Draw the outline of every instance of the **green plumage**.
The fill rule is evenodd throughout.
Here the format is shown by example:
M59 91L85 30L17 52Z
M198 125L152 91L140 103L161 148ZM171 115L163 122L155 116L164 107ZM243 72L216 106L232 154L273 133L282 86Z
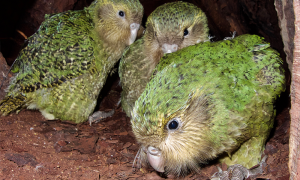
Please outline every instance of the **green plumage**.
M130 24L135 23L140 24L142 17L143 9L138 0L100 0L92 3L90 7L79 11L69 11L53 15L46 15L45 20L41 25L38 31L28 39L26 47L20 52L15 65L12 71L17 73L10 83L6 97L0 103L0 114L5 115L24 108L35 109L39 109L47 119L54 119L69 120L78 123L86 121L88 117L93 111L96 104L97 98L105 82L108 75L115 64L121 56L125 47L129 45L130 31ZM123 10L127 18L119 17L118 10Z
M93 23L90 19L86 18L88 12L84 11L68 11L68 12L52 15L46 15L45 20L41 25L37 33L30 37L27 41L27 45L21 52L16 60L17 64L13 68L12 72L19 73L16 79L16 84L11 84L10 89L14 89L16 86L20 86L20 91L31 92L40 88L49 86L51 87L54 82L59 83L59 80L64 81L85 73L90 66L91 62L95 59L94 52L95 45L93 36L88 34L89 30L93 28Z
M119 73L121 84L122 84L121 103L123 109L126 113L128 117L130 114L135 102L144 89L151 76L152 72L155 67L151 67L153 62L149 61L147 57L145 57L142 50L144 39L143 37L134 43L125 51L123 56L121 59L119 67Z
M154 147L161 151L165 169L168 172L177 174L184 173L189 169L197 169L199 163L204 163L221 155L227 154L231 156L222 158L228 165L239 164L249 168L259 163L261 155L273 124L275 113L273 104L278 96L285 90L285 79L279 55L275 50L271 49L269 44L260 37L255 35L243 35L230 40L225 40L213 43L207 42L188 47L163 57L155 70L151 80L147 85L145 90L136 102L132 114L132 123L133 131L142 148L150 146ZM175 120L178 124L178 129L171 129L169 124ZM141 152L142 159L146 161L145 153Z
M157 65L164 53L162 49L164 44L172 44L178 46L178 50L197 43L205 41L209 41L207 20L206 16L202 10L193 4L181 1L177 2L167 3L155 9L147 19L145 35L130 46L125 52L120 62L119 73L123 91L122 90L121 98L122 108L129 117L135 102L143 91L146 85L149 81L155 67ZM188 30L188 35L184 35L184 30Z

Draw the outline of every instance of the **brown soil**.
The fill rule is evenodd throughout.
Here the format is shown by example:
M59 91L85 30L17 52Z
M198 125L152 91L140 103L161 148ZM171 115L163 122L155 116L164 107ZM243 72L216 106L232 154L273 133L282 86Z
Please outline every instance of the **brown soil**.
M132 167L134 159L139 147L136 143L130 125L130 120L117 104L120 97L121 88L118 85L118 79L115 75L108 80L108 92L101 101L99 108L101 110L109 110L116 107L117 109L114 115L90 127L88 123L76 124L58 121L46 121L39 111L22 110L19 114L13 114L6 117L0 117L0 175L1 179L105 179L162 179L167 178L172 179L172 176L166 177L156 173L152 168L146 167L138 168ZM289 144L288 146L289 134L289 108L283 108L276 117L276 126L272 135L266 146L265 154L268 155L267 164L264 174L257 176L260 178L289 180L288 163ZM192 173L183 179L210 179L213 173L218 171L217 166L221 166L224 171L227 165L215 164L204 166L200 174ZM5 66L0 53L1 67ZM2 100L4 92L2 87L0 95Z

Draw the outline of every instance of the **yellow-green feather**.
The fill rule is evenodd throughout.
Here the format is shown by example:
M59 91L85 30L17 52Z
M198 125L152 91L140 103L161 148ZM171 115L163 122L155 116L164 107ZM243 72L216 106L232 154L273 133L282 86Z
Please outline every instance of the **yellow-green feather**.
M224 153L232 155L232 159L228 158L223 159L228 165L237 163L249 168L260 162L260 158L266 140L273 126L275 112L273 104L281 92L285 90L285 79L283 70L281 66L282 62L277 52L271 48L261 37L254 35L243 35L230 40L226 40L212 43L207 42L188 47L174 53L164 56L156 68L152 77L145 90L136 102L132 114L132 127L138 141L145 147L152 146L161 149L165 161L166 171L175 173L186 172L188 167L194 169L197 163L204 163ZM167 124L173 117L179 117L183 122L183 127L172 134L168 133ZM177 139L173 148L165 145L167 140L170 145L170 137ZM177 148L176 152L171 149Z
M4 100L0 102L0 114L5 115L22 108L39 109L47 119L54 119L69 120L78 123L86 121L89 115L93 112L97 98L104 84L109 73L121 56L126 45L125 43L126 39L121 42L111 42L106 40L106 37L100 37L99 34L103 35L110 33L121 34L110 26L106 27L99 27L102 21L98 11L100 7L106 7L123 6L125 12L136 12L139 14L135 18L141 21L143 9L138 0L97 0L92 3L90 7L77 11L69 11L53 15L46 15L45 20L41 25L38 31L28 39L27 45L19 54L16 65L12 71L18 74L11 80L7 95ZM9 103L16 104L15 108L6 108ZM24 97L22 101L18 100L20 96Z
M133 43L124 53L119 66L119 75L121 80L122 86L121 104L123 109L129 117L132 109L133 109L134 103L143 91L153 71L154 67L151 68L153 62L150 61L149 57L145 57L143 42L144 44L144 36L142 38Z
M149 81L155 67L163 55L159 42L164 42L173 43L178 45L180 49L197 43L203 41L209 41L207 20L206 16L202 10L193 4L179 1L177 2L167 3L155 9L149 16L146 23L146 29L145 34L142 38L131 45L124 53L119 65L119 73L122 86L121 103L123 109L129 118L135 102L141 94ZM190 40L184 40L183 32L185 29L189 29L191 34Z

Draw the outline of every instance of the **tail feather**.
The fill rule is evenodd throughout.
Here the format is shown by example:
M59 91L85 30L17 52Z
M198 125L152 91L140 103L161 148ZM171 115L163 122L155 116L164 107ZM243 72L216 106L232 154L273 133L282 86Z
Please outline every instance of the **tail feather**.
M0 115L1 113L4 117L12 112L23 109L27 98L21 94L19 94L15 96L7 96L1 101L0 102Z

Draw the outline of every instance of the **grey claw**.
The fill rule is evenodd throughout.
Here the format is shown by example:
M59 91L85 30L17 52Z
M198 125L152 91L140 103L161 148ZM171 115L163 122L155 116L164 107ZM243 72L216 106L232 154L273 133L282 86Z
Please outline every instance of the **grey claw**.
M104 119L108 117L111 117L115 112L114 108L113 110L107 112L103 111L98 111L94 113L90 116L89 115L89 120L88 120L90 125L90 127L93 122L96 123L100 122L103 118Z
M211 180L243 180L251 176L252 177L256 176L263 173L265 171L263 171L266 164L267 155L265 155L260 162L258 167L251 169L250 170L239 164L236 164L231 166L226 170L228 171L222 171L218 166L219 172L214 173L214 174L211 178Z

